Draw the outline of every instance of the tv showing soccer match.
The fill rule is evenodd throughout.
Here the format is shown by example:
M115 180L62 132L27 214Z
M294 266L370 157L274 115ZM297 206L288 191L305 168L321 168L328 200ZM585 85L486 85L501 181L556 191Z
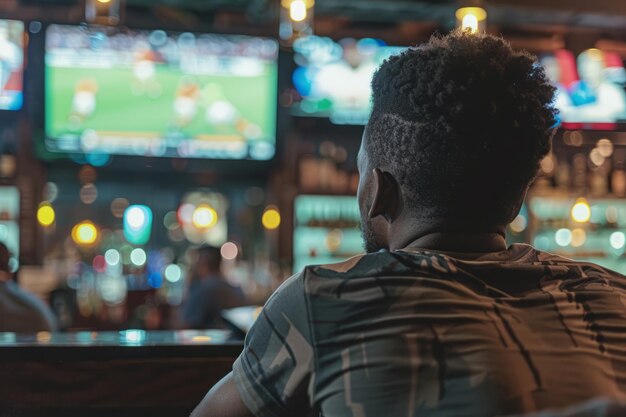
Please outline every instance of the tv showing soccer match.
M307 116L328 117L334 124L350 124L357 125L366 123L370 113L371 80L375 71L385 59L404 50L405 48L388 46L381 40L369 38L359 39L344 39L337 42L329 38L311 36L295 40L294 48L297 67L293 74L293 83L300 97L293 105L294 114L298 116Z
M50 25L46 33L46 105L45 118L46 148L49 152L177 157L194 158L268 160L274 156L276 137L277 69L278 45L274 39L232 35L169 33L161 30L149 31L119 31L108 28Z
M23 80L24 58L24 24L20 21L6 20L0 19L0 110L17 110L21 109L23 101Z
M626 122L626 73L623 60L616 52L606 51L593 48L581 52L577 57L570 50L558 50L553 53L542 55L540 61L546 73L556 88L555 104L560 113L560 122L564 128L611 129L616 127L618 123Z

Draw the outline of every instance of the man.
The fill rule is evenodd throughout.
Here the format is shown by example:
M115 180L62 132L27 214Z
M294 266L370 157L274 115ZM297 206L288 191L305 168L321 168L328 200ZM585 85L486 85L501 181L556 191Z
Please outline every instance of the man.
M24 291L13 281L13 277L10 271L10 253L6 245L0 242L0 332L31 333L42 331L52 331L56 330L56 321L49 307L36 297Z
M203 246L197 250L197 259L192 272L191 282L188 293L188 298L183 308L183 320L186 328L221 328L225 325L219 313L223 310L245 305L245 297L241 289L230 284L225 280L221 268L222 257L219 248L208 246Z
M495 416L564 408L596 397L623 398L626 387L626 277L595 265L580 263L538 251L527 245L505 245L505 226L515 218L543 157L549 152L556 113L552 105L554 90L533 56L512 50L506 42L496 37L455 32L386 60L373 78L373 112L365 130L358 159L360 182L358 192L366 254L335 265L311 266L290 279L271 297L247 337L243 351L229 375L211 390L192 416L302 416L311 415L369 417L424 416ZM567 409L562 415L588 415Z

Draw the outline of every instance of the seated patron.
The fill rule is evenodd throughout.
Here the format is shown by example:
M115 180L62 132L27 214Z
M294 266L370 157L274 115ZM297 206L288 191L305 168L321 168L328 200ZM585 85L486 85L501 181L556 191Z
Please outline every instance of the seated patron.
M10 253L6 245L0 242L0 332L31 333L43 331L56 331L56 320L50 308L34 295L27 292L20 288L15 281L10 266Z
M220 311L245 305L245 297L240 287L234 286L227 282L222 271L222 258L219 247L203 246L197 250L197 259L191 270L191 282L189 286L187 299L183 307L183 319L184 327L197 329L216 328L222 328L226 325L221 318Z
M538 416L625 416L625 408L620 403L626 392L626 277L592 263L574 261L521 244L506 245L505 227L516 217L543 158L549 153L555 125L554 89L533 55L514 50L500 37L454 32L387 59L373 78L373 111L364 132L358 159L360 178L358 194L366 253L338 264L310 266L286 281L268 301L246 339L244 349L230 373L207 394L192 416L259 417L315 416L394 417L404 416L457 417L499 416L534 413Z

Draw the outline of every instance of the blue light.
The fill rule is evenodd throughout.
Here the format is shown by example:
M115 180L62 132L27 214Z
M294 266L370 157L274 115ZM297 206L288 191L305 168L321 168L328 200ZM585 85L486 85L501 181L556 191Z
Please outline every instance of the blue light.
M95 167L102 167L106 165L111 161L111 157L110 154L102 153L90 153L85 155L85 158L86 162Z
M125 210L123 218L123 229L126 240L130 243L136 245L143 245L147 243L150 238L153 219L153 215L151 209L144 205L131 205Z
M312 82L315 74L309 74L309 69L303 67L299 67L293 72L292 79L295 87L300 94L305 97L311 95Z
M163 278L161 274L156 272L154 272L148 275L148 285L153 288L161 288L163 282Z

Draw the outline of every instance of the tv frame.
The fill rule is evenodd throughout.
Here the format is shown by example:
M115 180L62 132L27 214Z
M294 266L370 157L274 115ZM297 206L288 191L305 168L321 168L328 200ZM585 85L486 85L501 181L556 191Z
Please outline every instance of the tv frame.
M288 81L283 76L290 59L283 50L279 48L276 61L277 69L277 79L275 116L276 116L275 152L272 158L266 160L193 158L178 156L162 156L110 154L104 163L95 163L87 158L84 152L55 152L47 149L45 143L46 113L45 109L46 95L46 34L48 27L52 25L102 27L98 25L91 25L62 22L46 22L35 32L29 32L30 40L28 55L32 70L32 89L26 102L32 102L33 136L35 152L38 158L46 162L65 167L71 170L77 165L89 164L98 167L105 167L109 170L121 172L175 172L182 175L209 171L214 173L228 175L232 177L242 177L254 173L265 173L280 160L286 129L282 127L288 124L287 114L279 101L279 94L286 88ZM242 30L238 33L202 29L186 30L180 27L156 27L135 26L131 27L107 28L111 30L122 31L126 30L139 31L147 31L162 30L169 34L189 32L199 35L204 34L256 37L277 40L273 33L246 33ZM38 91L37 96L32 91ZM233 162L242 162L234 165Z

